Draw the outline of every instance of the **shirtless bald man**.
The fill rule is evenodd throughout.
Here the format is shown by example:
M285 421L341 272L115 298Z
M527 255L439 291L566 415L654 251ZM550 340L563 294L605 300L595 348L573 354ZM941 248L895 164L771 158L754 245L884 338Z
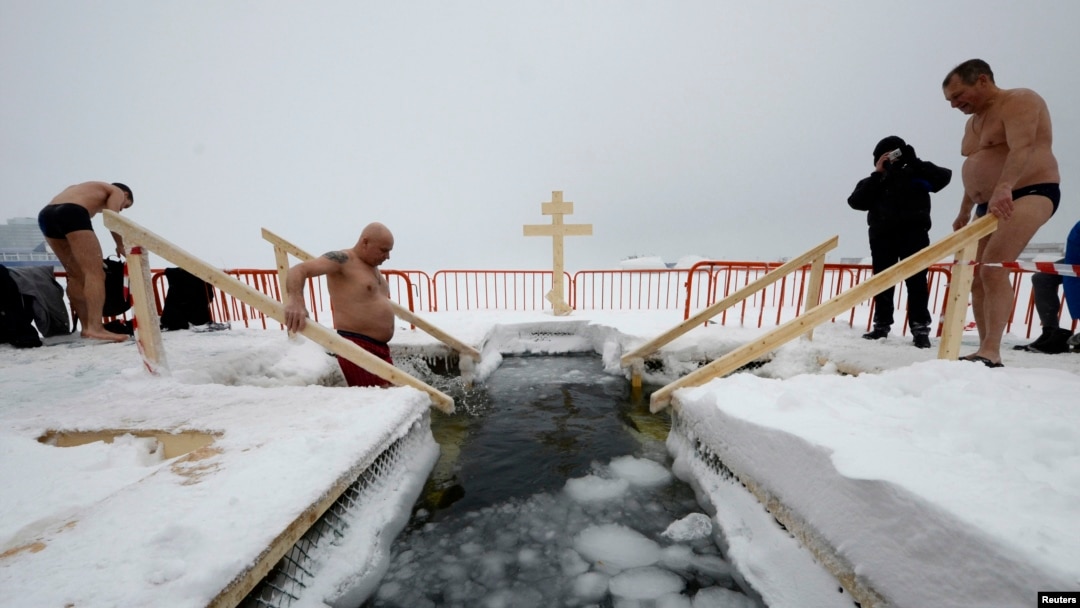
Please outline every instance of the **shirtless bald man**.
M1058 164L1051 150L1052 134L1050 114L1042 97L1028 88L1002 89L996 85L989 64L979 59L964 61L950 72L943 81L944 96L951 106L970 116L966 124L960 152L966 158L962 170L964 193L960 211L952 226L956 231L970 222L973 207L977 218L990 212L999 218L998 228L978 243L977 262L992 263L1016 261L1035 233L1056 212L1060 199ZM972 288L972 302L980 343L977 351L961 358L994 367L1001 367L1001 341L1012 307L1012 292L1007 269L979 265Z
M364 228L356 245L350 249L328 252L319 257L296 265L290 268L286 278L286 298L285 317L288 330L294 332L302 330L306 324L308 315L303 296L304 285L309 278L326 275L333 315L333 324L338 334L392 365L388 342L393 337L395 316L389 298L389 286L377 267L388 260L394 244L393 236L387 227L380 223L372 223ZM388 386L386 381L339 356L338 361L349 386Z
M49 246L60 260L66 272L67 294L82 326L81 337L121 342L129 340L130 336L111 332L103 329L102 312L105 299L105 281L102 250L91 223L91 218L106 209L118 212L133 206L133 196L129 187L121 183L86 182L70 186L59 194L39 212L38 223ZM122 237L116 233L112 233L118 255L125 256Z

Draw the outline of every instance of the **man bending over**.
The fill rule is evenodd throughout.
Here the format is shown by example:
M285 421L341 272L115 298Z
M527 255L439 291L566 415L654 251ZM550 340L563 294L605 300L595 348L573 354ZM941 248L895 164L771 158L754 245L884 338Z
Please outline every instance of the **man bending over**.
M66 272L67 294L82 327L81 337L121 342L130 339L129 335L115 333L104 329L102 315L105 298L105 281L102 250L91 223L91 218L106 209L118 212L133 206L132 190L122 183L86 182L69 186L39 212L38 224L49 246L59 259ZM117 255L125 256L122 237L113 232Z

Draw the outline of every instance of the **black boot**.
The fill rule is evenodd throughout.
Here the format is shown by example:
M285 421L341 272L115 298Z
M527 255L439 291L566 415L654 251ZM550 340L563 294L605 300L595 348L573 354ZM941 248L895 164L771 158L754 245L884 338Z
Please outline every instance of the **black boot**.
M1069 351L1068 341L1072 334L1069 330L1058 328L1047 328L1044 332L1045 335L1047 331L1051 334L1042 343L1029 345L1028 350L1035 352L1046 354L1057 354Z
M869 340L875 340L882 339L886 338L889 334L890 327L875 327L872 331L867 333L863 334L862 338Z
M1051 338L1056 328L1047 327L1043 327L1041 335L1037 339L1030 343L1025 345L1018 345L1014 346L1014 350L1040 352L1042 351L1037 350L1042 344Z
M930 324L923 322L912 322L910 327L913 337L913 345L918 348L923 349L931 348L931 343L929 338L930 330Z

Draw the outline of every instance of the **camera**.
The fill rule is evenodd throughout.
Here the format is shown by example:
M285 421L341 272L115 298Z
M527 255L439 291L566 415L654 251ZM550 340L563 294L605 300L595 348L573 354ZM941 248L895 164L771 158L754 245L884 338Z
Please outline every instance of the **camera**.
M896 161L902 155L902 151L898 148L888 152L886 156L886 160L892 162Z

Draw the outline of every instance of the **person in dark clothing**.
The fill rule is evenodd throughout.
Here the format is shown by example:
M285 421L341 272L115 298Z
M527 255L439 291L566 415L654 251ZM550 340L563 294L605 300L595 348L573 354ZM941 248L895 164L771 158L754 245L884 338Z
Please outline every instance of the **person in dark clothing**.
M931 227L930 194L940 191L951 182L952 171L918 158L913 147L897 136L889 136L878 142L873 151L874 173L859 181L847 202L854 209L867 212L873 272L877 274L929 245L929 231ZM913 336L913 344L920 348L930 348L929 338L931 319L928 307L928 292L927 271L923 270L905 280L908 290L908 317ZM875 296L874 329L862 336L867 339L881 339L887 337L893 323L894 303L894 287L890 288Z
M1042 328L1042 333L1034 342L1024 345L1017 345L1013 349L1048 354L1059 354L1069 351L1068 341L1073 334L1067 329L1061 328L1059 318L1060 308L1060 298L1057 290L1063 284L1063 276L1055 274L1037 272L1032 275L1031 281L1035 307L1039 317ZM1055 262L1061 264L1065 263L1065 257Z
M1037 272L1032 275L1031 281L1036 310L1039 316L1042 329L1041 335L1034 342L1024 345L1017 345L1013 349L1049 354L1057 354L1067 352L1072 347L1080 346L1080 334L1073 334L1070 330L1060 327L1061 298L1058 293L1058 287L1065 286L1065 298L1069 298L1069 285L1076 292L1076 285L1080 285L1080 279L1051 273ZM1069 265L1080 264L1080 222L1076 222L1070 232L1066 241L1065 256L1054 263ZM1080 310L1080 302L1068 301L1073 319L1078 318L1075 312Z

